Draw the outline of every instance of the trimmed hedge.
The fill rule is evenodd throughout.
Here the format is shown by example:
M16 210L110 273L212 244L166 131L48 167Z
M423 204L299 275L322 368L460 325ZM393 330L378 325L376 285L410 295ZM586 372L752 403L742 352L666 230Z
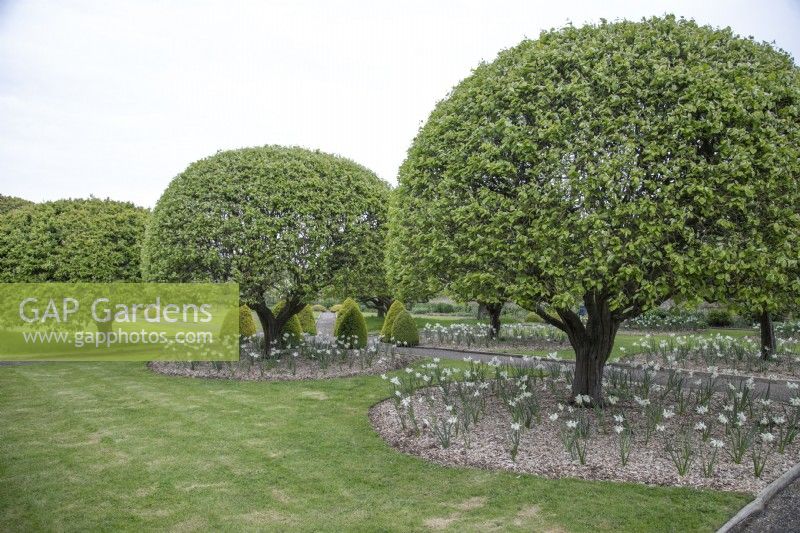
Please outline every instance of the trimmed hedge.
M328 310L324 305L318 304L314 304L312 307L312 311L321 313L323 312L327 312Z
M246 305L242 305L239 309L239 332L240 336L250 337L256 334L257 330L255 322L253 318L251 309Z
M141 282L141 248L149 215L148 210L126 203L92 198L85 200L61 200L17 207L0 216L0 282Z
M339 313L342 307L342 304L336 304L332 306L331 305L330 311L334 313Z
M714 327L730 327L733 321L733 316L728 310L722 309L712 309L707 312L706 318L709 326Z
M277 340L279 345L283 347L291 347L299 345L303 339L303 332L301 324L297 314L295 314L286 322L279 335ZM283 301L279 301L274 307L272 311L276 316L286 304Z
M334 336L338 336L338 331L341 320L344 315L346 310L350 307L354 307L359 308L357 302L351 298L347 298L342 302L341 306L337 312L337 315L334 326Z
M395 300L390 307L384 320L380 334L380 340L384 342L391 342L392 331L393 323L400 312L405 311L407 312L405 307L401 301Z
M528 323L539 323L543 322L542 318L536 313L532 312L530 312L526 315L525 322Z
M394 340L395 344L399 346L415 346L419 344L419 333L415 322L409 311L403 310L397 314L392 327L392 331L391 336Z
M302 331L310 335L317 335L316 322L311 305L306 305L297 315L301 325Z
M335 335L340 345L350 348L364 348L367 344L367 328L365 319L358 305L344 305L342 310L337 317L337 324L335 330Z
M20 198L15 197L7 196L0 194L0 215L7 213L13 210L33 204L33 202Z

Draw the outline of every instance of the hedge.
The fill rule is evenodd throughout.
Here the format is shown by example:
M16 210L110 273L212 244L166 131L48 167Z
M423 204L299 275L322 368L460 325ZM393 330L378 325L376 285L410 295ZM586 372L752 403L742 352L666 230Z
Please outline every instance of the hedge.
M337 325L335 330L335 334L340 345L350 348L364 348L367 344L367 328L365 319L358 305L344 305L342 310L337 317Z
M409 311L403 310L397 314L392 327L392 331L391 336L394 340L395 344L399 346L415 346L419 344L419 333L415 322Z
M317 335L316 322L312 308L310 305L306 305L297 315L301 325L302 331L310 335Z
M390 307L387 313L381 330L380 337L381 341L386 342L391 342L391 337L392 327L395 320L399 313L406 310L405 306L399 300L395 300Z

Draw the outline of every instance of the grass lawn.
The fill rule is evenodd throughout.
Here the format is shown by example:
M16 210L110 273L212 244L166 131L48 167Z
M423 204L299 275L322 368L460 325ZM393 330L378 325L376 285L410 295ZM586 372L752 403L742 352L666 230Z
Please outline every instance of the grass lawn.
M60 363L0 367L0 531L39 530L291 530L364 531L419 530L442 526L455 530L650 531L712 531L750 500L746 495L577 480L550 480L524 475L440 467L393 451L370 428L366 410L389 393L385 383L376 377L307 382L253 383L173 378L150 373L142 363Z
M424 315L412 314L418 328L421 329L427 324L440 324L446 326L454 324L473 324L484 323L487 321L480 321L474 318L456 316L436 315ZM384 319L383 317L378 317L372 313L366 313L364 314L367 325L368 332L372 333L376 333L380 332Z

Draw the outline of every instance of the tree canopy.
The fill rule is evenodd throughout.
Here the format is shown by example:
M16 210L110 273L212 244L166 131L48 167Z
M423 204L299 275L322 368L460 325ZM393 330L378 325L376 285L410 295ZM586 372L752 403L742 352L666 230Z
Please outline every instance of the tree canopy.
M15 209L29 205L31 205L33 202L17 197L7 196L0 194L0 215L4 214Z
M144 245L143 268L147 279L163 281L234 281L239 283L242 300L257 312L268 340L274 340L285 322L299 311L325 287L349 287L355 294L363 284L369 283L374 270L372 260L383 255L388 185L363 166L341 157L294 147L267 146L221 152L192 164L173 180L155 207ZM277 315L273 314L270 305L280 300L286 303Z
M84 200L63 200L27 205L10 211L0 218L0 282L128 282L141 280L140 264L141 246L149 214L147 210L128 203L93 198Z
M501 53L494 62L480 65L438 105L415 139L400 170L398 191L392 207L392 248L400 246L406 259L402 270L389 272L391 281L414 291L442 283L449 289L490 291L506 287L511 299L537 312L549 323L565 331L577 355L573 392L600 398L602 371L619 324L672 297L714 292L735 271L748 268L760 244L739 248L762 220L754 206L777 212L790 227L798 222L798 188L800 76L789 55L773 47L686 20L669 17L574 27L547 32ZM579 304L585 305L588 316L584 324L576 311Z

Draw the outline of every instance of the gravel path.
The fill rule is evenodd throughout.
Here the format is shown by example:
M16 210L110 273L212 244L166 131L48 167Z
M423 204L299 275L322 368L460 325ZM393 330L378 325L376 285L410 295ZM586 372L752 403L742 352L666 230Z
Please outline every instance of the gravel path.
M800 479L798 479L773 498L762 512L750 518L733 530L737 533L777 533L800 532Z
M317 330L317 335L323 336L332 337L333 333L334 325L336 317L336 314L332 312L322 312L319 317L316 324Z

